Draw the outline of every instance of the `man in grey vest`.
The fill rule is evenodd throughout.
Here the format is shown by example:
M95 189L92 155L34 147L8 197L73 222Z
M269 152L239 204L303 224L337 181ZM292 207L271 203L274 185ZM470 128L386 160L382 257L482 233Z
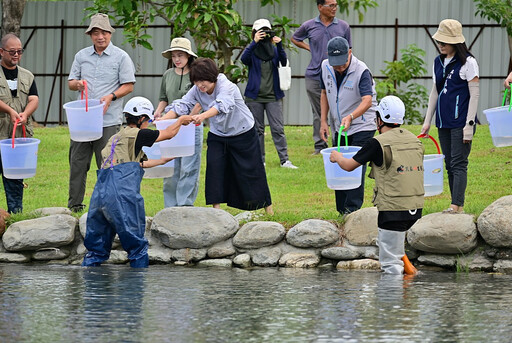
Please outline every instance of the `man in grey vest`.
M379 259L383 272L389 274L402 274L404 270L404 262L408 262L405 256L404 241L406 232L421 216L424 203L424 180L423 169L424 147L417 137L399 126L404 123L405 107L402 101L396 96L385 96L377 108L377 124L380 135L371 139L350 159L343 157L342 153L335 151L331 153L330 160L337 163L342 169L350 171L370 161L371 168L370 177L375 179L374 198L373 202L378 210L378 235ZM406 269L407 274L412 272Z
M92 16L90 25L85 33L91 37L93 45L79 51L75 56L68 79L68 85L70 90L82 92L85 87L85 81L87 81L88 97L92 99L99 99L104 105L103 134L100 139L89 142L76 142L71 139L69 153L70 173L68 207L75 212L83 210L86 206L82 203L85 193L87 173L90 167L92 157L94 153L98 169L101 169L101 151L111 136L119 131L122 121L123 102L121 98L133 91L135 80L135 66L126 52L111 43L111 36L114 31L106 14L99 13Z
M353 55L348 41L342 37L335 37L328 41L327 48L328 58L323 61L321 67L321 121L320 134L323 140L327 143L328 131L328 112L331 116L332 145L336 145L338 135L346 132L348 136L348 146L362 146L374 136L376 128L375 119L375 109L377 104L375 86L371 73L366 64L358 59ZM340 214L347 214L355 211L362 207L364 196L364 182L366 165L363 165L361 184L356 190L335 190L336 208ZM340 126L345 128L340 132Z
M4 139L11 138L15 123L17 122L16 137L22 137L23 131L22 126L25 126L26 136L30 138L33 134L31 117L37 108L39 100L37 89L33 74L29 71L18 66L24 51L20 39L15 35L10 33L2 37L0 51L1 58L0 79L0 139ZM8 210L11 213L22 212L22 205L24 184L22 179L8 179L4 177L0 159L0 173L2 173L2 177Z

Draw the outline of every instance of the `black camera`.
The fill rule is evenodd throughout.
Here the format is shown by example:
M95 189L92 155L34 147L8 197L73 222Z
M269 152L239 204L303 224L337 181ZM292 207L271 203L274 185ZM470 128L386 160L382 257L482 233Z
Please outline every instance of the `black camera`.
M262 33L263 31L266 35L266 38L273 38L276 34L276 32L272 30L262 30Z

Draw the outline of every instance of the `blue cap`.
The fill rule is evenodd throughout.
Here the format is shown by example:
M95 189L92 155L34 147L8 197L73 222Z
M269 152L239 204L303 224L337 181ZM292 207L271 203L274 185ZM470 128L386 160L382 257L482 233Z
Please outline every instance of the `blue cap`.
M348 53L350 48L348 41L344 38L338 36L330 39L327 45L328 55L328 61L331 66L340 66L345 64L348 60Z

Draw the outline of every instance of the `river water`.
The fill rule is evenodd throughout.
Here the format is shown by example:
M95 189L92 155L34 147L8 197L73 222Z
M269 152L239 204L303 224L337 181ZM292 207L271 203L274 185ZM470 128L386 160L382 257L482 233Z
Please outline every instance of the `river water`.
M286 342L512 342L512 275L425 272L411 279L388 277L376 272L311 269L265 268L249 270L237 269L212 269L156 265L146 270L137 270L124 266L109 265L96 268L84 268L77 266L0 264L0 342Z

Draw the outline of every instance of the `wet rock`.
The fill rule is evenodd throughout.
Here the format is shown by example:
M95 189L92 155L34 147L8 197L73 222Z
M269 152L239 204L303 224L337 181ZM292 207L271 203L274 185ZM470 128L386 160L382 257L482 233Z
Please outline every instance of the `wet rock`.
M212 246L214 244L231 238L239 228L237 220L230 214L225 211L219 209L195 207L174 207L163 209L155 215L150 229L153 235L157 238L166 246L173 249L191 248L198 249Z
M129 262L129 260L126 252L125 251L117 250L112 250L109 258L105 263L110 264L125 264Z
M50 215L61 214L72 215L72 213L70 209L65 207L43 207L45 208L40 208L33 211L34 214L41 216L46 216Z
M336 260L350 260L357 259L361 257L361 255L360 251L356 251L356 250L349 247L341 246L343 247L332 247L324 249L321 252L321 256L325 258Z
M207 249L192 249L187 248L183 249L173 250L171 254L171 258L174 260L183 261L188 263L189 262L196 262L201 260L205 258L207 253Z
M451 254L466 253L472 251L477 245L477 230L472 215L464 214L453 214L433 213L423 217L415 223L407 233L407 242L414 248L426 252L444 254Z
M230 256L235 254L236 252L231 239L229 239L229 240L221 242L215 244L207 250L207 256L211 258L220 258Z
M443 255L427 254L423 254L418 257L417 261L422 264L431 265L440 267L445 268L451 268L455 267L457 259L457 256L453 255Z
M376 246L378 231L377 219L378 215L378 211L376 207L370 207L368 208L363 208L348 215L344 227L344 236L350 244L358 246Z
M508 260L499 260L495 262L493 268L494 272L504 273L508 274L512 274L512 261Z
M495 254L494 257L495 259L500 260L512 260L512 250L508 249L498 249Z
M40 248L58 247L67 245L73 242L75 235L75 227L78 221L74 217L67 215L51 215L45 217L17 222L11 225L3 235L2 240L5 248L9 251L13 251L36 250Z
M243 254L237 255L233 260L233 262L236 266L244 268L248 268L251 267L251 258L249 254L245 253Z
M380 264L378 261L371 259L358 259L360 260L346 261L340 261L336 266L337 269L342 270L373 270L380 271Z
M148 249L148 254L150 263L161 263L166 264L171 263L172 255L172 250L171 250L167 248L153 247Z
M60 248L43 248L45 249L40 249L32 254L32 259L41 261L58 260L64 259L70 256L70 252L68 249Z
M281 256L279 260L279 264L280 266L300 268L309 268L316 267L320 261L320 257L315 254L293 253L288 253Z
M279 223L267 221L259 221L255 222L250 222L243 225L233 238L233 245L242 249L255 249L267 246L270 246L282 241L287 232L284 226Z
M469 271L473 272L484 271L489 272L493 270L494 261L487 257L483 251L481 252L476 252L472 254L464 256L459 256L456 261L456 265L458 270L465 271Z
M334 225L326 221L314 219L309 219L299 223L289 230L286 236L286 241L291 245L302 248L319 248L327 246L336 242L339 240L339 231Z
M281 256L281 250L277 247L264 247L259 249L248 252L250 253L253 264L257 266L270 267L276 266Z
M15 263L25 263L30 261L30 257L24 254L20 253L11 253L5 252L7 253L0 253L0 262Z
M208 259L200 261L199 261L196 266L203 267L212 267L231 268L232 266L232 261L229 259Z
M485 241L490 245L497 247L512 247L512 195L505 196L495 201L487 207L486 207L477 220L478 230Z

